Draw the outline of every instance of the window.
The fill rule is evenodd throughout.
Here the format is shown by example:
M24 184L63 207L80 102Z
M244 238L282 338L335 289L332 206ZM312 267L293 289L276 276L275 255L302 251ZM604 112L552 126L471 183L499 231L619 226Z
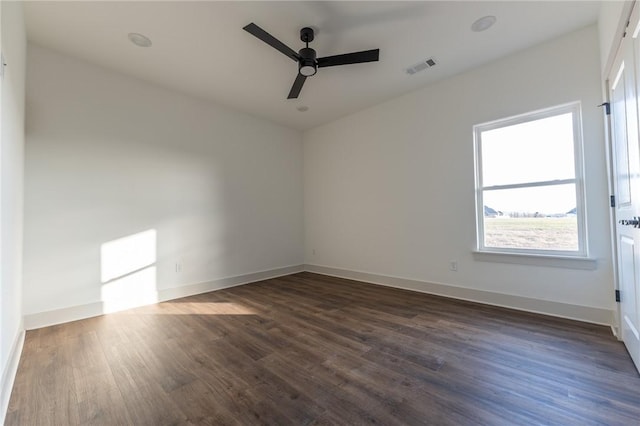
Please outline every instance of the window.
M585 218L582 166L580 104L573 103L474 126L475 155L476 159L476 195L478 251L514 254L529 254L586 257Z

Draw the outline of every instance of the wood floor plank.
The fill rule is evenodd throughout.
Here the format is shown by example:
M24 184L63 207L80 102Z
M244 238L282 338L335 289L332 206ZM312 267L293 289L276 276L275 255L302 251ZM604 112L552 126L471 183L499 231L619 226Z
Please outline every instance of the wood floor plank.
M516 424L607 425L640 425L640 378L624 348L605 327L309 273L301 273L27 332L6 419L6 425L55 425L98 424L121 425L349 425L372 424L399 425L512 425Z
M104 355L99 341L95 333L83 333L65 339L64 345L70 349L70 362L72 366L77 398L77 406L80 424L128 424L132 422L122 396L113 376L111 369Z
M122 344L116 345L103 346L106 358L118 387L123 397L125 406L130 415L133 424L164 425L187 423L187 418L178 408L168 394L162 387L153 372L149 369L146 358L146 353L139 345Z
M19 369L24 374L17 374L5 424L40 425L79 424L78 403L73 369L70 364L70 354L68 346L49 346L32 350L31 356L21 358Z
M181 409L175 411L180 414L185 413L186 417L183 423L188 423L196 425L224 426L241 425L240 419L236 416L232 415L224 405L220 404L220 400L203 381L197 380L170 392L169 397L173 400L181 401L183 405ZM180 424L175 417L167 417L154 413L146 417L153 420L148 424L152 425L169 424ZM158 416L157 420L151 416ZM137 422L134 424L141 424L143 423Z

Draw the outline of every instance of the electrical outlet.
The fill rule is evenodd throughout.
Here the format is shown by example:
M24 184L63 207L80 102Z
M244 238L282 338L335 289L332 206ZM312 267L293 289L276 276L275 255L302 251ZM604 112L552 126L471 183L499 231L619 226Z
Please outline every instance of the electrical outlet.
M312 249L312 254L315 255L316 255L316 249Z
M183 266L182 261L179 261L175 263L175 272L177 273L181 273L183 269Z
M455 260L451 260L449 263L449 267L450 271L458 272L458 262Z

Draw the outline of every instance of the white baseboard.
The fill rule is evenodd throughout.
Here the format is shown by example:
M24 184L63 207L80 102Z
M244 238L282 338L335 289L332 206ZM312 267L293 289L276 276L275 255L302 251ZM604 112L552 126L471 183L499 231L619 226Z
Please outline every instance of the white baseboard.
M613 325L612 324L611 329L612 333L614 337L615 337L620 341L622 341L622 337L617 326Z
M151 303L161 302L222 289L241 285L300 272L304 270L303 264L245 274L237 276L218 279L205 282L165 289L159 289L153 302L142 303L135 306L126 306L130 308ZM25 329L29 330L97 316L108 313L101 301L87 304L75 306L49 311L30 314L24 316Z
M381 285L464 300L548 315L603 325L613 325L614 311L606 309L586 306L569 304L506 294L449 285L381 275L317 265L304 264L305 271Z
M403 289L520 310L610 326L614 323L614 312L607 309L563 303L449 285L369 273L317 265L307 264L279 268L167 289L160 289L157 294L157 301L161 302L250 283L305 271ZM106 314L102 301L82 305L25 315L24 320L25 329L29 330Z
M0 393L0 424L4 424L13 387L18 368L20 358L24 343L25 331L21 329L16 336L12 345L6 365L2 374Z

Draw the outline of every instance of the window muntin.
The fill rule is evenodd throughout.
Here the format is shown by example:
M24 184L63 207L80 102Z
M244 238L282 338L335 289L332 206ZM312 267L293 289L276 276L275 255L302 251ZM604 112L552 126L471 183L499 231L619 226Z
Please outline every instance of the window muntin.
M476 194L478 250L490 252L522 253L552 255L586 256L583 184L581 161L581 128L579 103L572 103L510 118L474 126L476 165Z

